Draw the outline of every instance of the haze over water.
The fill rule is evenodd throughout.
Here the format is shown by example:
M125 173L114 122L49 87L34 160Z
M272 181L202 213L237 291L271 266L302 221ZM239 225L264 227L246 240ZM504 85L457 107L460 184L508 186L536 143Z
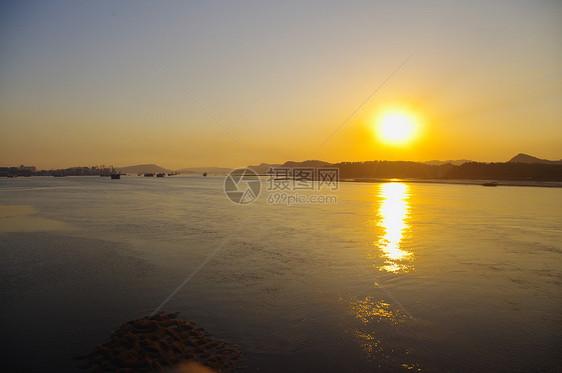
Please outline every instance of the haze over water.
M394 371L413 369L432 372L517 371L558 371L562 365L559 355L561 342L562 201L560 188L540 188L404 183L340 183L335 205L271 206L261 197L249 206L234 205L223 195L223 177L176 176L162 179L128 176L116 181L98 177L34 178L0 179L0 242L2 365L24 371L77 372L72 355L86 352L107 340L110 332L126 321L151 313L215 249L226 242L213 258L163 307L166 312L180 311L189 319L238 346L246 355L249 371Z

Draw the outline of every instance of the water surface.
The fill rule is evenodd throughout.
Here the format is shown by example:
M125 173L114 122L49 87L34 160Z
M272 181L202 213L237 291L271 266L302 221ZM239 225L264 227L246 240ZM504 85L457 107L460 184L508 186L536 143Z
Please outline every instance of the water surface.
M12 371L77 372L71 355L90 351L123 322L146 315L158 307L183 280L219 246L217 254L164 306L164 311L177 311L223 338L237 344L245 353L250 371L432 371L559 371L562 367L559 347L561 343L562 189L406 183L340 183L337 205L268 206L264 194L253 205L237 206L224 197L221 177L178 176L161 179L130 176L117 180L98 177L34 178L0 179L0 249L2 364Z

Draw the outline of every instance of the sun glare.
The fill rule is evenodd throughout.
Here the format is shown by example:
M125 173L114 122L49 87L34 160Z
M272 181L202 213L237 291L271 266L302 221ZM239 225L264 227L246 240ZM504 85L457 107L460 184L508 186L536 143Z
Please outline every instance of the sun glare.
M398 145L403 145L407 144L415 138L417 127L417 120L412 114L405 112L397 111L395 112L389 112L382 115L377 124L378 134L382 141L389 144Z

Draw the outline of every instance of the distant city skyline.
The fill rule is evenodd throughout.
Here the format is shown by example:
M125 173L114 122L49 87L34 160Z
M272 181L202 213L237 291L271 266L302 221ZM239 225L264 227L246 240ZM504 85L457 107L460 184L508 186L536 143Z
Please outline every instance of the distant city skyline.
M502 163L519 153L559 161L562 147L562 3L554 1L493 1L454 2L434 1L314 2L182 2L161 4L145 1L103 2L5 2L0 17L0 163L7 166L32 165L40 169L107 164L120 167L151 162L172 169L203 166L239 167L262 162L271 163L317 159L329 162L383 160L405 160L418 161L460 159ZM386 111L399 109L416 118L417 132L407 144L393 143L379 137L377 119Z

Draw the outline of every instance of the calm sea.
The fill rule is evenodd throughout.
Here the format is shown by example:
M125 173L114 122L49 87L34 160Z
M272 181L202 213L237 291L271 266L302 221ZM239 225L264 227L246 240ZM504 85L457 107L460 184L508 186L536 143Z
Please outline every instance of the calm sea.
M187 319L240 346L251 372L335 372L400 371L459 372L496 371L503 372L562 371L562 318L562 189L405 183L340 183L335 204L270 205L263 193L255 203L240 207L227 199L223 191L223 177L179 176L162 178L124 177L120 180L99 177L33 178L0 179L0 369L11 372L77 372L72 355L89 352L124 322L146 315L157 309L194 270L200 269L163 307L164 312L180 311Z

